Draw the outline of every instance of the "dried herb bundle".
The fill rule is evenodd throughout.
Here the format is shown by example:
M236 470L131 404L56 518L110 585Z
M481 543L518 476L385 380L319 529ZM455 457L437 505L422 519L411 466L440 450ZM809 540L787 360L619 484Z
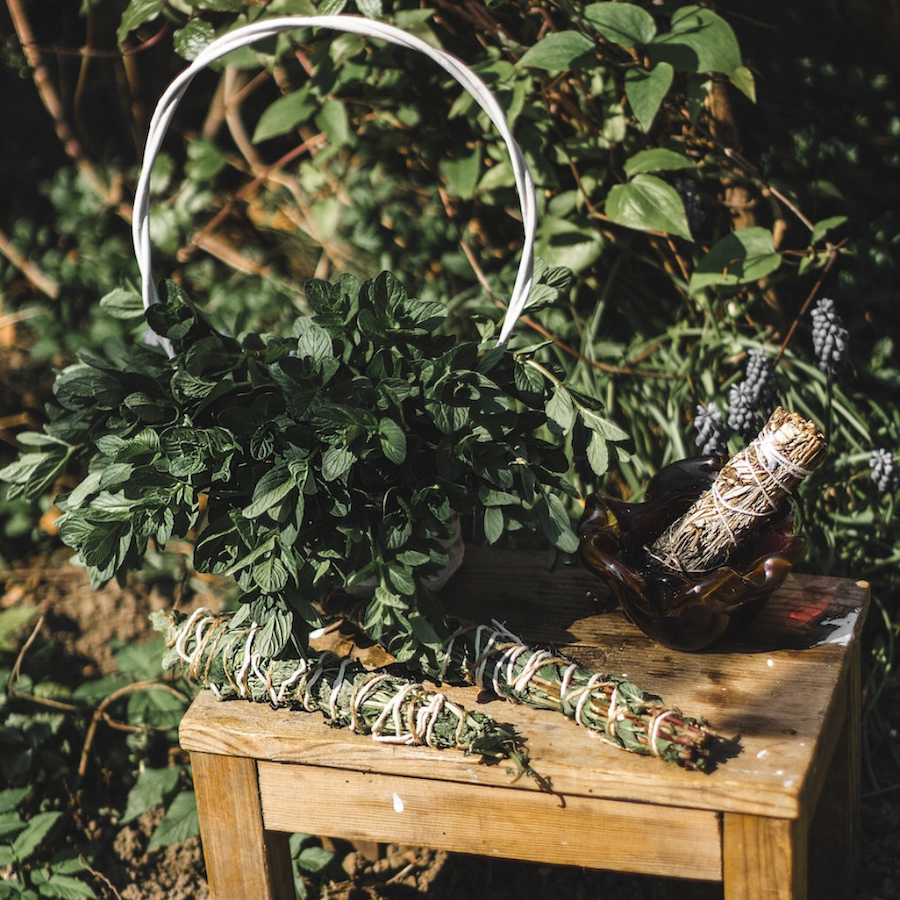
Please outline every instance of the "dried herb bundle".
M425 745L437 749L451 748L489 758L513 760L523 772L528 762L512 733L500 727L486 714L469 711L439 692L413 680L380 671L371 672L357 662L328 653L310 655L297 648L294 658L269 659L254 649L254 641L261 628L257 624L233 626L233 615L215 615L202 607L188 617L173 611L154 613L154 627L165 634L169 650L164 659L165 668L177 668L192 681L212 691L218 699L237 698L324 713L331 725L370 735L378 742L411 745Z
M468 625L451 635L445 644L445 655L441 670L436 675L443 681L472 683L510 701L537 708L559 711L621 749L677 763L688 769L708 768L719 739L702 720L689 718L676 709L666 706L660 697L643 691L624 676L594 672L550 651L529 646L496 621L492 626Z
M824 460L827 448L824 438L814 423L778 407L757 437L720 470L711 488L703 493L684 515L663 532L650 546L649 555L664 569L683 574L703 573L727 561L729 555L761 524L780 511L793 489Z
M503 699L534 708L560 712L620 749L676 763L688 769L703 770L709 768L723 739L702 720L686 716L680 710L666 705L661 697L644 691L622 675L597 673L554 652L527 644L496 620L491 625L459 622L456 630L446 635L436 669L428 656L417 661L421 671L441 683L473 684ZM332 602L329 607L359 628L359 607ZM392 642L382 640L381 645L390 652Z

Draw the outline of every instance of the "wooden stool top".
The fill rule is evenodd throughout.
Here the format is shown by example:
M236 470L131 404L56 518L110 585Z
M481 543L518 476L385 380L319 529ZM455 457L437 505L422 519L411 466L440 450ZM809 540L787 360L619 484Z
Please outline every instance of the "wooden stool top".
M608 611L608 592L593 575L575 566L549 571L541 554L471 548L464 565L441 594L451 612L480 623L498 620L527 642L551 646L587 667L622 675L689 715L705 718L722 736L739 738L736 754L706 774L625 752L552 711L535 710L479 695L478 688L448 688L445 693L471 709L480 708L523 735L533 768L558 794L791 819L800 817L819 793L848 706L859 703L850 674L859 652L858 642L868 604L868 585L854 581L792 574L742 635L710 651L690 654L667 649L650 641L617 610ZM460 752L377 743L367 736L329 727L321 715L238 701L219 702L203 691L181 722L180 738L183 749L222 755L458 783L539 791L538 783L526 776L515 782L505 764L488 765Z

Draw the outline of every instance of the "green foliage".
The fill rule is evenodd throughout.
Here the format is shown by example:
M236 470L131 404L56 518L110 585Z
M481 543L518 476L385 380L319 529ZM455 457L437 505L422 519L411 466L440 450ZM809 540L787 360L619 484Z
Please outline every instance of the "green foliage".
M578 546L562 496L576 494L565 478L570 468L564 446L586 454L600 477L608 465L607 442L623 442L628 436L601 415L598 401L572 390L534 358L539 346L511 351L491 340L461 341L439 333L447 311L437 303L411 300L398 280L387 272L367 283L346 275L336 282L310 281L304 295L314 314L297 318L288 334L250 332L238 340L215 330L172 282L165 302L148 310L148 322L174 349L170 360L155 347L139 346L114 361L88 354L58 375L44 435L25 435L25 445L36 448L0 471L11 496L41 494L75 457L88 463L88 474L74 490L58 497L60 537L78 552L96 586L140 566L150 544L162 547L200 527L192 562L198 571L235 577L242 591L246 615L265 626L256 642L260 653L276 656L291 638L321 624L315 607L335 590L372 578L378 587L365 615L372 635L398 632L406 638L395 650L400 660L440 648L424 583L448 563L445 542L453 536L455 515L468 523L475 537L493 543L506 533L541 530L554 548L571 554ZM569 275L541 266L529 308L555 302ZM149 694L140 706L142 724L166 724L165 694Z
M307 834L292 834L289 840L289 848L291 857L295 888L298 900L305 900L310 894L308 882L316 883L320 881L330 869L335 869L335 853L325 849L318 838Z
M115 653L116 669L112 674L73 685L64 683L67 661L54 641L39 640L10 672L5 663L21 645L21 626L26 620L16 607L0 612L0 633L20 636L0 650L0 778L7 788L0 792L0 867L5 871L0 897L95 898L90 868L98 849L95 835L86 833L87 819L133 821L146 811L164 802L168 809L150 839L154 847L197 835L196 813L191 817L192 794L185 791L189 773L178 765L152 766L151 761L165 758L175 742L175 728L189 701L189 695L178 690L170 677L163 679L160 641L122 646ZM84 790L84 767L88 761L116 774L111 796L85 801L93 792ZM98 721L110 721L114 727L102 739L102 757L97 758L93 744ZM86 807L77 807L82 815L72 816L75 785ZM129 775L132 765L139 768L136 778ZM159 703L152 699L165 696L169 702Z
M59 811L38 812L27 817L22 811L31 798L32 788L26 787L0 790L0 866L4 871L4 878L0 885L0 897L34 900L38 897L64 898L64 900L88 900L96 897L95 891L78 875L87 869L87 862L66 852L47 853L63 813ZM47 865L34 866L47 858Z

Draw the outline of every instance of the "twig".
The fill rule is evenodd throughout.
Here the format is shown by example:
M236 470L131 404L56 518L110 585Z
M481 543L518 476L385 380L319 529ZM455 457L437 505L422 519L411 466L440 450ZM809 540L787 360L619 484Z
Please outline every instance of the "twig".
M87 57L101 59L121 59L136 55L152 48L161 42L171 29L171 23L165 22L155 34L135 46L126 48L122 50L104 50L86 46L78 48L66 48L42 45L32 42L29 46L38 53L45 56L66 57Z
M827 248L829 255L828 259L820 275L790 327L773 361L773 365L777 365L787 348L802 318L807 312L813 301L820 291L826 277L836 260L839 250L848 242L845 238L836 244L829 244Z
M286 153L274 163L266 167L232 197L228 201L204 227L195 232L190 239L187 245L178 251L178 258L180 262L186 261L193 253L227 217L238 203L242 200L275 172L315 146L324 143L327 139L321 133L298 145Z
M764 185L766 189L782 203L812 232L815 226L808 217L803 214L795 204L780 191L763 180L758 169L751 163L738 151L730 147L722 146L722 150L727 157L735 161L750 174Z
M240 113L240 102L247 94L250 84L242 83L240 73L230 67L225 73L224 86L224 97L225 119L230 134L253 175L264 181L271 181L289 191L295 203L295 208L288 207L281 209L287 217L319 243L330 264L338 268L346 266L351 260L350 254L337 247L328 244L321 236L314 217L310 212L295 180L280 173L277 166L270 171L254 148L245 128ZM315 149L316 143L308 136L304 142L308 150Z
M45 310L35 307L29 307L0 317L0 330L16 324L19 322L34 318L44 314Z
M160 681L154 680L133 683L125 686L111 693L96 707L87 731L77 771L78 778L82 779L86 773L89 755L100 721L104 721L111 727L117 730L133 733L145 733L170 731L178 727L177 724L166 726L135 726L115 719L106 712L107 707L122 697L137 691L163 689L186 702L188 698L171 686Z
M103 182L94 166L84 153L80 143L73 133L66 120L62 103L42 59L39 46L35 40L21 0L7 0L7 5L15 29L27 61L32 70L32 77L45 108L53 119L57 135L66 153L75 163L86 182L102 201L128 223L132 220L133 210L130 204L121 202L113 188ZM219 237L209 235L198 242L201 248L237 271L257 275L267 275L267 269L255 261L243 256L238 249Z
M15 247L4 232L0 228L0 252L18 269L22 272L35 287L52 300L58 299L59 291L58 285L53 280L25 258Z
M7 0L7 7L25 57L32 70L32 78L45 107L52 117L57 135L67 155L73 159L86 181L109 206L108 190L83 152L81 145L72 131L66 119L63 106L37 45L21 0Z
M581 362L598 369L609 373L642 377L671 379L678 378L675 374L666 372L646 371L614 366L586 357L579 351L556 337L549 331L529 316L522 315L518 320L550 340L564 352L572 356ZM498 306L505 308L505 304L496 301Z
M44 623L46 613L42 612L32 632L21 649L18 655L7 682L7 690L10 695L37 703L51 708L69 712L79 712L79 707L17 690L16 685L20 677L22 664L26 654L37 637Z
M105 886L118 900L122 900L121 895L109 879L109 878L93 868L89 865L83 856L79 856L78 859L84 870L94 877L100 880Z

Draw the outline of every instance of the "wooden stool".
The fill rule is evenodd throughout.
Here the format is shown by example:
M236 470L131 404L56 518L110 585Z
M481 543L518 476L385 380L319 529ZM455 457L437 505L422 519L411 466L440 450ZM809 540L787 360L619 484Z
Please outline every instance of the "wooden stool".
M534 770L551 784L552 792L542 791L531 777L514 781L505 765L487 765L460 752L381 744L368 737L329 727L322 716L238 701L217 702L208 691L199 696L183 719L179 740L191 756L210 891L215 900L294 898L287 843L289 832L437 848L467 853L724 883L725 900L851 896L858 841L860 704L859 639L868 603L867 584L792 574L744 634L712 652L685 654L653 644L617 611L601 611L607 593L589 573L570 567L550 574L534 554L473 550L443 595L449 609L476 622L496 618L527 641L549 645L596 670L620 673L727 736L740 736L739 752L706 775L612 747L558 713L532 710L495 699L485 702L474 687L446 692L471 708L479 706L524 735Z

